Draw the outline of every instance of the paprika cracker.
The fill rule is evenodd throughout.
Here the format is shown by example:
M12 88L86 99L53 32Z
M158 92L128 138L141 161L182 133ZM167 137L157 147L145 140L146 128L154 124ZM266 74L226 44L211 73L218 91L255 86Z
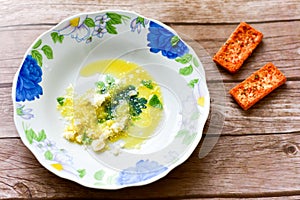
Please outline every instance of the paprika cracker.
M268 63L257 71L252 74L245 80L233 88L229 92L240 106L245 110L247 110L257 102L267 95L275 89L286 82L286 78L283 73L276 68L272 63Z
M261 41L263 37L263 34L244 22L241 22L239 25L222 46L213 58L213 61L218 64L231 73L237 72L241 67L244 62L252 53Z

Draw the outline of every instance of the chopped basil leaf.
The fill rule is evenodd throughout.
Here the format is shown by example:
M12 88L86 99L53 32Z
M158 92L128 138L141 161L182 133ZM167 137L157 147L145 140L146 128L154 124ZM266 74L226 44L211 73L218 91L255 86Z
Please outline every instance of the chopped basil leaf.
M120 103L125 100L128 102L129 106L129 111L131 116L138 116L142 113L142 109L143 109L147 108L146 103L147 105L147 99L143 98L139 98L135 86L131 85L128 86L121 90L112 97L110 108L107 110L110 111L109 115L110 117L110 113L115 113L113 112Z
M157 95L155 95L157 94L153 95L149 101L149 105L156 108L162 109L163 107L162 103L160 101Z
M100 81L96 82L96 85L99 90L99 93L103 94L106 93L106 87L104 82L103 81Z
M115 84L115 80L113 76L109 75L107 75L105 79L106 83L110 86L114 85Z
M146 87L149 89L153 89L152 81L150 80L142 80L142 82L141 83Z
M60 106L63 106L65 98L63 97L57 97L57 101Z
M86 145L87 145L91 144L92 140L92 139L88 137L86 133L84 132L83 136L82 137L82 143Z

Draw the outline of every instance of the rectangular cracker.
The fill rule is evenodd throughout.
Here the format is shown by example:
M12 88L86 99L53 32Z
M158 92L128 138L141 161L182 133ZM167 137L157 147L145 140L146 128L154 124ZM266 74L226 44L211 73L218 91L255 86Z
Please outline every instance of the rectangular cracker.
M240 106L245 110L247 110L257 102L267 95L275 89L286 82L286 78L283 73L276 68L272 63L268 63L257 71L252 74L245 80L233 88L229 92Z
M222 46L213 58L213 61L218 64L231 73L234 73L238 71L246 59L251 55L253 51L261 41L263 37L263 34L255 29L245 22L241 22L239 25Z

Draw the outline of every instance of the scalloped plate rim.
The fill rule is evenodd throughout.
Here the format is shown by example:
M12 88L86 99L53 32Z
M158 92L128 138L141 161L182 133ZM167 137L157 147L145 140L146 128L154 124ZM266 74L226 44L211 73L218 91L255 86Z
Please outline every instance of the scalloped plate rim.
M197 140L197 142L193 142L189 147L186 153L188 156L181 157L175 162L177 163L170 166L163 172L152 178L143 181L128 185L103 185L99 186L88 184L80 179L73 177L69 177L64 174L57 173L57 171L45 162L43 158L37 152L37 151L32 149L32 147L26 139L25 134L20 134L20 130L16 128L22 142L26 147L34 156L42 166L57 176L64 179L72 181L78 184L88 188L99 189L111 190L115 190L124 188L129 187L143 186L154 182L164 177L168 174L175 168L184 163L191 155L194 151L198 145L202 137L203 133L204 126L209 114L209 108L205 113L205 120L202 126L194 140ZM17 118L18 116L16 112L15 106L16 102L15 100L17 79L21 69L22 65L25 60L27 55L29 55L30 51L34 45L37 41L53 31L63 23L71 19L85 15L92 15L101 14L107 12L114 12L129 13L133 15L139 16L157 23L167 29L173 33L177 34L177 32L173 29L167 25L157 20L148 17L144 17L144 16L134 11L131 11L119 9L106 9L102 10L89 12L82 12L75 14L63 19L58 23L51 28L39 35L32 43L26 51L18 68L13 79L12 92L14 123L16 125L18 120ZM205 85L207 88L207 84L205 81ZM189 49L192 49L189 45ZM203 74L203 75L205 79L205 74Z

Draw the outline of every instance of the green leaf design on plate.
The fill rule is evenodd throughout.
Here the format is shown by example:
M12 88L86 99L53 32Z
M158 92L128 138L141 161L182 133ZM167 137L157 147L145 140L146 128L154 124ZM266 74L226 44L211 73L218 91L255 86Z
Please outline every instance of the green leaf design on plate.
M175 61L181 63L181 64L185 64L189 63L192 59L193 56L190 54L186 54L181 57L176 58Z
M143 25L144 28L145 26L145 19L142 17L138 16L136 20L136 23L139 23Z
M86 175L86 170L84 169L78 169L77 172L79 173L79 177L82 178Z
M52 32L51 35L51 37L54 43L58 42L61 43L63 42L64 36L62 35L60 35L56 32Z
M189 87L194 88L195 84L197 84L199 81L199 79L193 79L189 81L188 86L191 86Z
M196 111L192 113L190 117L190 120L198 120L200 116L200 112Z
M107 177L107 183L111 185L114 184L115 180L117 176L117 172L116 174L114 174L110 176Z
M22 116L23 114L23 108L26 106L24 105L20 106L22 107L16 108L16 111L17 115Z
M53 160L53 155L50 150L47 150L44 154L45 159L49 160Z
M59 34L57 32L53 32L50 34L53 42L56 43L58 40Z
M46 139L46 135L44 130L41 130L38 134L38 136L33 129L25 129L25 133L26 137L30 144L34 143L33 142L33 140L38 141L38 142L42 141Z
M110 18L110 20L106 22L106 29L108 33L112 34L116 34L118 33L115 26L113 25L122 24L122 20L125 21L126 19L130 19L130 17L122 15L115 13L109 12L105 14L108 16L106 17Z
M171 38L171 43L172 47L176 46L179 41L180 40L178 36L177 37L176 35Z
M193 69L192 65L188 65L190 66L184 67L179 69L179 73L182 75L187 76L191 74L192 74L193 70Z
M104 170L100 170L96 172L95 171L94 177L96 180L101 181L103 178L105 174L105 171Z
M44 54L45 54L48 59L53 59L53 52L51 47L47 45L45 45L41 48Z
M189 135L191 134L186 134L184 137L183 141L182 142L183 144L188 145L192 142L195 137L196 133L192 133L194 134Z
M42 54L38 51L36 50L32 50L31 53L32 57L36 60L39 66L42 67L43 63L43 59Z
M109 12L105 14L111 19L106 23L115 24L121 24L122 22L122 16L116 13L113 13Z
M37 138L33 138L37 141L40 142L40 141L44 141L46 139L46 135L44 130L41 130L36 137Z
M195 67L199 67L200 65L197 58L195 57L193 57L193 63Z
M116 31L116 27L115 27L110 23L108 23L109 21L106 23L106 29L108 33L112 34L116 34L119 32Z
M102 186L106 185L106 183L102 182L97 182L93 184L96 186Z
M84 22L84 24L91 28L94 27L95 27L95 23L92 18L86 18Z
M35 49L36 49L42 44L42 40L40 39L39 39L32 48Z
M26 137L30 144L32 144L33 140L37 137L34 131L32 130L34 129L32 129L27 130L26 128L25 133Z
M189 132L188 130L181 130L179 131L178 131L175 137L176 138L182 137L183 136L190 133Z
M62 43L64 38L64 35L59 35L58 40L61 44Z
M184 129L179 131L178 132L175 137L176 138L183 138L182 143L182 144L187 145L188 145L192 142L195 137L197 133L196 132L192 134L190 134L190 131Z

